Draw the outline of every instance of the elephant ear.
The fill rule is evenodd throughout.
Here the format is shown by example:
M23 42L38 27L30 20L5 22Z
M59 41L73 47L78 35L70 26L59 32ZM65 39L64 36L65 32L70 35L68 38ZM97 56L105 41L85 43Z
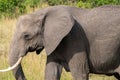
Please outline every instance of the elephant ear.
M47 55L50 55L57 47L63 38L70 32L72 27L73 27L74 23L74 20L70 13L65 9L60 9L62 8L49 12L46 18L44 26L44 38L45 44L44 42L45 48Z

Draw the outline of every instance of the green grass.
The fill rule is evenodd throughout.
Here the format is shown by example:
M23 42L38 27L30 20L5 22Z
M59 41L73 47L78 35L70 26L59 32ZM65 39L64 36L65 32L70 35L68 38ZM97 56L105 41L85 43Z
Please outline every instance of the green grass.
M22 62L23 69L28 80L44 80L44 71L45 69L46 55L44 50L40 55L36 55L35 53L30 53L26 56L24 58ZM8 54L10 41L12 37L13 32L15 28L16 23L16 19L3 19L5 20L0 20L0 69L3 69L8 67L9 66L8 63ZM90 80L117 80L112 76L113 77L108 77L104 75L99 75L91 74L90 76ZM15 80L12 74L12 72L8 72L4 73L0 73L0 80ZM73 80L70 73L68 73L63 70L63 71L62 75L61 80Z

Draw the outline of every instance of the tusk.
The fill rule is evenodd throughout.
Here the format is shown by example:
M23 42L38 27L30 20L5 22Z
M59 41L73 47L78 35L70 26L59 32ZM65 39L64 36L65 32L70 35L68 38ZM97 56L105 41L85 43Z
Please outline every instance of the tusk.
M16 63L17 64L15 64L11 67L6 68L8 69L0 70L0 72L6 72L12 70L17 67L20 63L22 59L22 57L20 57Z

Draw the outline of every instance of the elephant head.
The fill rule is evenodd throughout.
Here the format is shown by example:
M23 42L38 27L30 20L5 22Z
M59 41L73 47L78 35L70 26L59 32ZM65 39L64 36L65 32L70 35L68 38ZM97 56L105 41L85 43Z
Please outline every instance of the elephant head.
M50 55L57 47L63 38L69 33L73 26L75 21L72 16L69 12L67 8L69 7L61 6L56 6L54 7L46 8L35 12L33 13L21 16L18 20L16 30L13 37L10 48L9 61L9 63L11 67L6 70L10 70L13 69L14 77L15 75L16 80L25 80L25 77L23 72L22 67L20 63L23 57L29 52L37 51L35 52L38 54L45 48L47 55Z

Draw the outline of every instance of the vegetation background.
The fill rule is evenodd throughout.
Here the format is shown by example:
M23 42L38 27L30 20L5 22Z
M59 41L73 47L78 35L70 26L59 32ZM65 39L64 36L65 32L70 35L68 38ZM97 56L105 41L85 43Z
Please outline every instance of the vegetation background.
M98 7L98 6L111 4L112 5L120 5L120 0L0 0L0 69L7 68L9 66L8 63L8 58L9 46L12 36L13 35L16 24L17 18L21 15L35 11L41 8L50 6L59 5L65 5L74 6L82 8L91 8ZM45 67L46 57L45 51L44 51L39 55L34 54L36 53L31 53L26 56L22 62L23 67L25 74L26 75L28 80L44 80L44 71ZM100 75L90 74L90 80L115 80L115 78L113 76L109 77L104 75ZM13 77L12 72L8 72L4 73L0 73L0 80L16 80ZM64 69L63 70L62 76L61 80L73 80L70 73L67 72L66 73Z

